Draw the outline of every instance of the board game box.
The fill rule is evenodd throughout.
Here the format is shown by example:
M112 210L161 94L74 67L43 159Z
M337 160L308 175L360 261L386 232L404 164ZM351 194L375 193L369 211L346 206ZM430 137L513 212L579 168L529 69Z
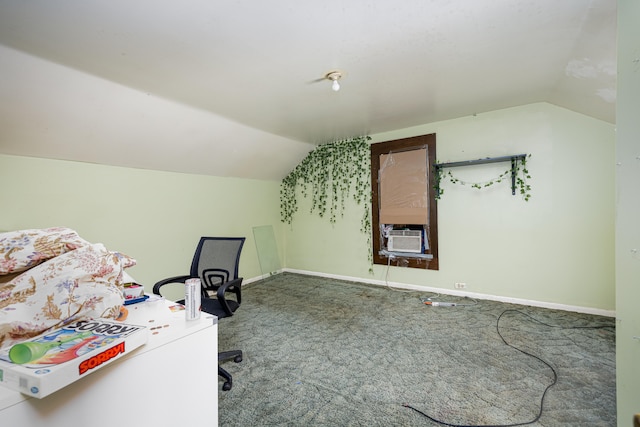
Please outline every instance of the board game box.
M29 340L18 343L0 352L0 384L11 389L36 398L42 398L99 369L129 353L147 342L149 334L145 326L127 324L109 319L79 320L64 327L51 331Z

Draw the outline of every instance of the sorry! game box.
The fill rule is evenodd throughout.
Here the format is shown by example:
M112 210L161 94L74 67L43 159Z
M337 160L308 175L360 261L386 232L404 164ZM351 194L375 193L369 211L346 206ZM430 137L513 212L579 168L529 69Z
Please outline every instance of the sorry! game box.
M87 375L121 357L147 342L148 338L148 331L146 327L118 322L111 319L93 319L91 320L81 320L31 339L16 344L0 352L0 384L27 395L38 398L44 397Z

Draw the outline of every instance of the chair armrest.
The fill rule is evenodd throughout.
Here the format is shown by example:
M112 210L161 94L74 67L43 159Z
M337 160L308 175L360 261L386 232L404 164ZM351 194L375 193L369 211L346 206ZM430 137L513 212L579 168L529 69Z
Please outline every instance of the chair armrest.
M161 287L167 284L172 283L185 283L187 279L188 280L192 277L189 275L182 275L180 276L176 276L164 279L159 281L155 283L152 290L154 294L158 295L162 295L160 291Z
M233 315L233 311L229 305L226 298L226 293L231 292L235 294L237 304L240 305L241 303L241 285L243 278L241 277L236 279L226 282L218 288L217 293L217 298L223 308L228 315Z

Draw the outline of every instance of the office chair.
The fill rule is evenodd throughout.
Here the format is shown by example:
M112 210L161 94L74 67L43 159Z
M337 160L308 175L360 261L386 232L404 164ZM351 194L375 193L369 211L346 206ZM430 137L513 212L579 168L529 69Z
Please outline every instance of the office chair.
M240 255L245 239L244 237L201 237L195 252L192 262L189 275L174 276L157 282L153 287L153 294L161 295L161 289L164 285L179 283L184 284L189 278L199 278L201 282L201 310L221 318L232 316L241 304L241 290L242 278L238 278L238 270ZM226 391L230 390L232 386L232 376L220 366L221 362L233 359L237 363L242 362L242 350L232 350L218 353L218 374L225 379L222 389ZM184 299L176 302L184 304Z

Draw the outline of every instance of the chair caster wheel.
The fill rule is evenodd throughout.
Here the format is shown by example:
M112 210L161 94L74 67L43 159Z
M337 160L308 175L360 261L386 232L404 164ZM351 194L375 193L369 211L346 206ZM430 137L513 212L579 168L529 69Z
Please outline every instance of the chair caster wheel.
M223 384L222 389L224 391L229 391L232 387L232 383L228 381Z
M242 362L243 358L242 355L239 355L235 357L234 360L235 363L239 363Z

